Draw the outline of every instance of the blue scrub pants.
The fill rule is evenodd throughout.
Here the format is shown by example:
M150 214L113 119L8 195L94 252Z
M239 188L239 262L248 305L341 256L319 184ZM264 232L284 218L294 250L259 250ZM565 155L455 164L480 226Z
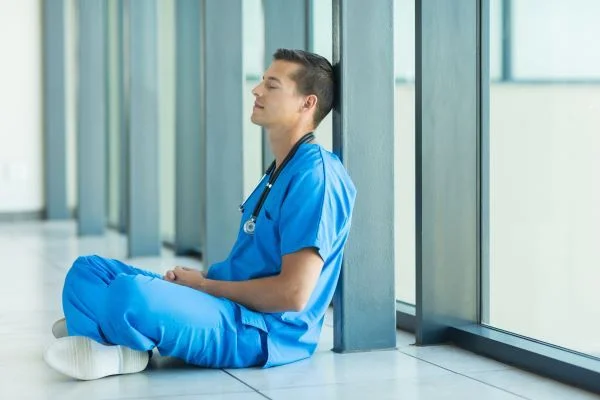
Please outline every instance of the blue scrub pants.
M147 351L157 347L161 355L174 356L197 366L220 368L238 368L263 365L267 360L266 333L254 327L241 323L240 306L229 300L215 297L199 291L163 280L160 275L134 268L119 261L95 256L84 256L77 259L67 274L63 291L63 308L70 336L86 336L100 343L122 345L138 350Z

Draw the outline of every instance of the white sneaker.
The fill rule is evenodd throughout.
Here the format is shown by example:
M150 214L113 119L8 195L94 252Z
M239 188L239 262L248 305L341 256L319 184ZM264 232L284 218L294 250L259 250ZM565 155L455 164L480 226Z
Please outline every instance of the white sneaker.
M74 378L81 380L93 380L112 375L136 373L144 370L148 366L149 354L145 351L139 351L123 346L109 346L101 344L89 338L81 336L67 336L59 339L47 348L44 354L44 359L48 365L57 371Z
M66 318L62 318L56 321L55 321L52 327L52 332L55 338L60 339L58 338L67 337L68 333L66 325Z

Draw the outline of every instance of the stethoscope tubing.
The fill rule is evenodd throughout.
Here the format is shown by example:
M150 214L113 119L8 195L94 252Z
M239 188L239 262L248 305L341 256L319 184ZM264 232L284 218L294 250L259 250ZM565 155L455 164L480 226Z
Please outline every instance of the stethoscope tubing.
M274 160L267 169L261 181L265 176L269 176L269 179L249 219L244 224L243 229L245 233L251 235L255 233L256 221L258 216L275 182L288 163L292 160L301 145L310 142L315 138L313 133L311 132L303 136L292 148L283 161L280 167L276 169L276 163ZM240 211L243 212L245 201L240 207Z

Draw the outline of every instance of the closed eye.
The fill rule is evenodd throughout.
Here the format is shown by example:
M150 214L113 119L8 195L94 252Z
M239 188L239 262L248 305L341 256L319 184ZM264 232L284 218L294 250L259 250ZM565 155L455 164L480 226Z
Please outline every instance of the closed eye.
M263 79L265 82L265 87L268 89L276 89L280 87L276 84L282 83L281 82L278 78L270 76L266 77L266 79L263 75Z

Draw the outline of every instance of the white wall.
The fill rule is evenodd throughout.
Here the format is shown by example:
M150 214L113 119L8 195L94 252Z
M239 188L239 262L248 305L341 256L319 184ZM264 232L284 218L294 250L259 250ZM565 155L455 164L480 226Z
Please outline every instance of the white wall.
M0 212L40 211L43 207L42 146L42 98L41 3L37 0L0 0L0 48L2 52L2 60L0 64Z

